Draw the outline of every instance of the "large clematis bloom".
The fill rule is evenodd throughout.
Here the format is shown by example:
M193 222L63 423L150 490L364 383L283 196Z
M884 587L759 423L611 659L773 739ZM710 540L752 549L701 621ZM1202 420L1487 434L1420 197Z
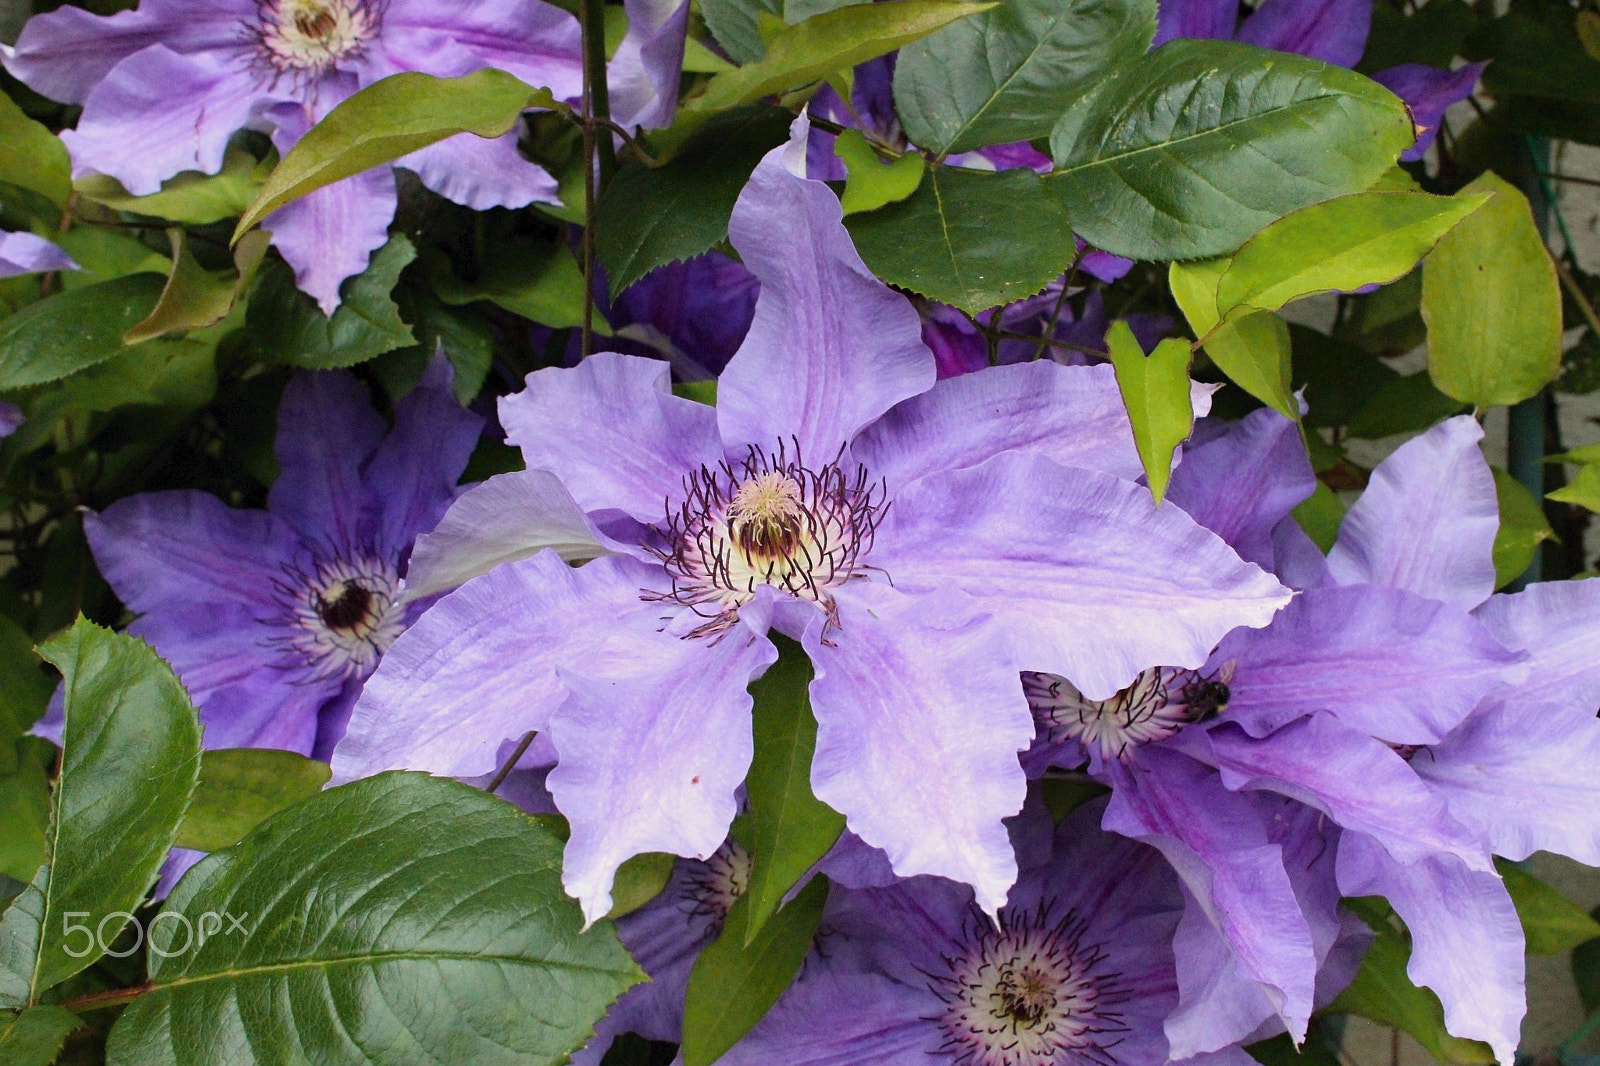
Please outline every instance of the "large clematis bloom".
M1034 731L1016 671L1047 668L1107 697L1153 662L1201 663L1217 638L1237 625L1263 626L1290 593L1176 508L1152 506L1110 368L1036 363L977 372L934 385L934 362L911 304L869 274L844 231L838 199L824 183L803 178L805 119L757 168L731 216L730 239L762 286L751 331L721 377L715 409L672 396L666 363L608 353L530 375L526 391L502 401L501 420L529 467L466 493L412 561L418 595L482 574L440 602L396 643L365 690L333 764L342 779L405 765L463 777L490 772L503 739L546 730L560 757L548 786L572 827L563 878L592 920L607 912L615 867L645 850L706 858L724 842L752 752L748 683L776 659L769 626L800 641L817 669L810 696L819 725L812 788L903 875L936 874L974 885L980 906L996 912L1017 871L1001 820L1020 809L1026 784L1017 756ZM575 557L612 553L572 570L556 552Z
M208 747L270 747L328 759L361 687L385 650L425 607L425 602L402 602L399 588L416 534L431 529L455 494L457 481L477 440L481 420L462 409L449 390L449 367L439 357L420 385L397 404L392 429L374 409L365 386L347 372L302 372L288 385L280 408L277 456L281 469L264 510L229 509L218 497L194 490L131 495L84 521L98 567L124 603L139 616L129 628L172 664L199 709Z
M1406 759L1417 747L1442 741L1485 696L1524 676L1527 667L1438 582L1456 563L1438 566L1419 555L1411 529L1426 527L1442 496L1410 473L1420 463L1435 473L1478 457L1482 478L1465 488L1473 512L1458 514L1462 541L1494 540L1494 484L1476 449L1481 429L1468 417L1446 423L1408 445L1377 470L1367 496L1352 510L1323 575L1264 629L1230 633L1202 670L1153 668L1111 700L1090 700L1061 677L1025 676L1042 737L1029 763L1081 766L1114 789L1104 826L1160 848L1181 874L1192 905L1178 946L1181 1007L1166 1024L1177 1055L1213 1050L1246 1037L1274 1016L1298 1038L1322 989L1316 980L1349 929L1337 909L1338 896L1377 891L1357 864L1415 878L1435 868L1473 886L1500 888L1489 853ZM1292 423L1265 409L1188 453L1173 480L1172 499L1228 539L1245 558L1275 566L1288 513L1313 487L1311 471ZM1326 816L1331 833L1284 814L1275 792ZM1481 1011L1478 1031L1464 1034L1503 1042L1504 1030ZM1389 500L1407 500L1407 524L1390 521ZM1493 564L1475 578L1493 585Z
M572 15L541 0L470 0L441 4L420 0L143 0L137 9L102 18L70 5L30 19L4 64L12 74L46 96L84 106L77 128L63 133L76 174L99 173L115 177L135 196L156 192L163 181L182 171L217 172L230 136L241 127L269 132L282 153L340 102L381 78L406 71L458 77L489 66L503 69L564 99L581 93L580 30ZM393 167L380 165L281 207L263 222L303 288L330 315L340 302L340 282L365 269L371 252L383 244L397 204ZM556 199L556 179L519 155L515 130L496 140L461 134L401 158L396 165L412 170L429 189L472 208L513 207Z

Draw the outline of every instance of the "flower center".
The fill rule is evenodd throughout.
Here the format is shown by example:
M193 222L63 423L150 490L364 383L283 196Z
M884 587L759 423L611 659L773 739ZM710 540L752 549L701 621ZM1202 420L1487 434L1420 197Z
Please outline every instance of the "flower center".
M403 610L398 601L400 584L393 568L375 559L335 560L319 564L316 575L295 575L296 581L284 587L293 600L291 624L297 632L289 643L313 666L318 677L364 675L376 667L377 661L404 629Z
M377 32L381 14L370 0L258 0L260 22L255 33L263 59L278 72L292 72L319 75L334 67L340 59L358 54Z
M721 634L736 621L739 610L764 584L833 610L829 589L861 575L861 558L870 548L875 530L887 506L884 483L871 483L863 466L847 473L837 460L814 470L782 444L774 453L752 447L738 469L727 463L701 469L685 479L685 501L659 531L668 547L656 551L673 581L672 591L645 596L690 606L708 620L689 635Z
M1127 1030L1119 1006L1129 998L1114 974L1105 969L1103 951L1082 942L1084 923L1070 915L1051 923L1046 905L1020 919L1003 913L998 929L982 917L972 922L962 952L947 958L948 972L934 976L934 990L945 1004L936 1021L958 1066L1042 1066L1071 1063L1114 1063L1110 1050Z
M1129 686L1107 700L1088 700L1066 679L1053 674L1024 672L1023 685L1041 740L1058 744L1076 740L1104 757L1123 759L1137 746L1171 737L1188 724L1212 719L1224 710L1230 697L1229 681L1233 673L1231 662L1210 678L1192 670L1158 667L1144 671Z
M747 890L753 865L750 853L731 840L724 843L713 855L697 868L689 894L693 913L710 915L719 926L735 902Z

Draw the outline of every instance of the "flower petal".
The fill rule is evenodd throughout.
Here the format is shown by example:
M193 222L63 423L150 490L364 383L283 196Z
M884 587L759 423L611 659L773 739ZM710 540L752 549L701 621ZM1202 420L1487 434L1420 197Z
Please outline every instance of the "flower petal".
M1339 584L1372 583L1401 588L1471 610L1488 598L1496 585L1492 548L1499 524L1499 506L1493 477L1478 445L1484 432L1471 416L1450 418L1406 443L1377 466L1364 493L1346 515L1328 559L1330 573Z
M793 439L803 456L819 463L831 460L839 449L896 403L931 388L935 375L934 356L921 339L921 322L908 300L877 279L864 265L844 227L839 199L824 183L797 176L784 165L792 144L774 149L759 163L735 206L729 226L730 240L761 285L751 330L720 378L717 414L729 455L744 445L768 447ZM804 137L804 118L795 123Z
M361 471L384 441L386 425L374 408L368 386L344 371L301 371L286 386L279 409L275 452L281 470L268 495L268 510L284 520L310 544L344 557L367 545L373 531Z
M974 886L980 906L992 916L1000 909L1017 874L1016 859L1003 820L1022 809L1027 784L1016 754L1032 740L1034 727L1015 667L1009 662L1003 631L966 598L952 593L910 598L878 583L859 583L838 589L836 631L819 614L803 640L817 671L810 692L819 730L811 778L816 797L847 816L849 828L867 843L884 850L900 877L933 874Z
M1412 939L1412 955L1407 971L1413 982L1432 989L1442 1001L1447 1029L1457 1037L1487 1041L1501 1063L1513 1063L1525 1007L1524 934L1514 907L1497 873L1470 869L1444 855L1409 866L1398 863L1383 848L1361 834L1347 833L1341 840L1337 861L1340 889L1348 896L1383 895L1405 922Z
M525 470L496 475L468 489L452 503L433 531L417 538L406 574L406 599L415 600L454 588L500 564L526 558L549 548L569 562L585 561L606 554L586 518L559 480L546 470Z
M1231 790L1263 789L1276 792L1322 811L1345 830L1356 830L1379 842L1401 863L1417 863L1436 853L1452 854L1474 869L1493 869L1488 855L1473 837L1451 817L1443 800L1423 783L1400 756L1383 743L1341 726L1331 715L1319 714L1292 723L1264 738L1253 738L1229 724L1193 734L1198 739L1185 749L1218 767L1223 783Z
M1180 992L1179 1003L1163 1022L1173 1057L1188 1063L1193 1055L1204 1059L1244 1040L1278 1014L1263 987L1247 975L1240 960L1225 937L1214 927L1205 910L1191 894L1186 893L1186 905L1173 941L1177 982Z
M1488 62L1467 63L1453 71L1409 63L1378 71L1371 78L1400 97L1410 111L1417 134L1415 142L1399 157L1403 161L1421 161L1437 134L1442 119L1448 107L1469 98Z
M1314 491L1317 482L1295 423L1265 407L1248 415L1222 436L1197 447L1184 449L1182 461L1172 476L1167 498L1204 526L1221 536L1242 558L1270 570L1274 568L1273 528Z
M525 391L500 400L500 417L509 442L521 448L529 470L547 470L558 476L584 512L618 509L645 523L662 521L670 499L682 498L684 475L722 459L714 408L674 396L670 390L670 368L664 362L603 351L592 355L573 368L546 368L529 375Z
M1538 850L1554 851L1590 865L1600 865L1600 824L1594 814L1600 807L1600 723L1591 711L1528 701L1519 693L1513 699L1487 702L1443 742L1416 754L1410 765L1424 780L1437 788L1454 816L1478 833L1494 853L1518 861Z
M1398 589L1360 585L1307 590L1296 597L1264 630L1238 630L1225 638L1211 659L1213 665L1236 664L1226 715L1253 736L1264 736L1293 719L1325 710L1354 730L1400 745L1438 742L1468 716L1481 698L1500 683L1519 680L1526 671L1518 654L1505 649L1474 617L1453 607Z
M550 550L527 559L499 566L438 601L390 647L367 683L332 762L336 779L343 782L393 768L420 769L447 776L470 777L494 772L499 745L533 730L546 730L550 716L568 695L556 668L592 656L614 627L655 628L660 606L640 601L640 588L660 577L660 570L623 557L608 557L574 570Z
M415 172L426 187L454 202L479 210L496 207L519 208L533 202L560 203L556 179L542 167L524 158L518 150L520 129L515 129L499 138L483 138L470 133L457 134L400 158L393 164Z
M386 43L394 58L416 69L430 70L429 40L441 39L470 52L480 64L504 70L530 85L549 88L557 99L577 97L582 91L581 30L573 14L540 0L458 0L445 6L429 0L390 0L383 15ZM421 45L420 53L410 54L395 38L409 38Z
M0 278L40 272L81 269L77 263L59 246L49 240L27 232L0 232Z
M1232 0L1169 0L1158 5L1158 26L1152 47L1158 46L1174 38L1231 39L1234 33L1239 11L1238 4Z
M297 536L284 522L265 511L232 509L211 494L195 491L138 493L121 499L101 513L84 515L85 532L99 568L124 604L137 614L166 609L189 611L204 603L234 603L248 606L256 617L269 617L282 610L274 591L290 566L310 570L311 559Z
M262 228L272 233L273 242L295 273L297 286L315 299L324 314L331 316L341 302L340 287L345 280L366 270L372 252L386 243L398 200L392 166L377 166L314 191L277 209L262 222Z
M258 16L254 0L144 0L137 8L102 17L76 7L64 6L28 19L6 64L6 70L38 92L61 102L82 104L98 84L108 76L117 64L145 48L159 44L182 54L238 47L241 27Z
M931 473L974 466L1005 450L1021 450L1044 455L1066 466L1087 468L1132 481L1144 475L1112 366L1066 366L1043 360L984 369L941 380L932 389L897 405L852 443L851 454L894 489Z
M945 1037L938 1026L928 1021L943 1005L935 993L924 987L910 986L875 973L853 971L826 962L810 965L755 1027L718 1060L719 1066L838 1066L865 1062L878 1066L923 1066L949 1056L940 1049Z
M675 113L684 54L690 5L688 0L624 0L629 27L607 69L613 119L625 128L641 126L650 130L671 125Z
M421 382L395 405L395 424L376 449L362 474L369 508L377 509L372 522L380 553L387 558L402 559L418 535L434 528L456 495L458 481L478 442L484 419L464 409L452 393L450 364L437 354Z
M157 43L123 60L90 92L77 127L60 135L71 153L74 177L97 172L115 177L135 196L155 193L165 179L187 169L213 174L221 168L225 148L232 133L250 124L256 105L268 97L257 77L239 55L214 50L183 55Z
M1108 699L1151 665L1199 667L1223 634L1238 626L1264 626L1291 594L1257 566L1242 562L1220 539L1174 507L1155 508L1147 489L1101 473L1064 467L1042 456L1008 451L976 467L927 476L891 494L892 503L867 562L886 571L896 587L913 593L951 586L971 594L1007 628L1018 668L1064 675L1090 699Z
M1113 760L1105 766L1114 787L1103 821L1103 828L1150 844L1165 855L1208 920L1224 938L1242 974L1259 987L1292 1034L1304 1034L1311 1011L1317 965L1310 932L1284 867L1282 848L1268 840L1263 820L1252 800L1226 790L1216 774L1181 753L1148 745L1129 763ZM1168 1031L1174 1058L1215 1050L1238 1037L1216 1032L1214 1025ZM1261 1020L1250 1020L1248 1032Z
M1493 596L1476 611L1476 617L1506 646L1529 654L1529 676L1519 685L1518 701L1552 703L1592 713L1600 703L1600 659L1594 652L1600 645L1600 582L1583 580L1533 583L1519 593Z
M1352 67L1361 59L1369 32L1372 8L1370 0L1266 0L1239 27L1234 39L1263 48L1300 54L1345 67Z
M739 625L717 642L684 638L646 626L625 629L613 626L595 656L569 661L559 673L571 696L553 713L549 729L560 758L546 783L571 827L562 876L565 889L581 903L587 923L601 919L612 907L611 889L616 868L633 855L661 851L705 860L722 845L737 810L735 794L745 777L753 754L750 683L778 658L771 641Z

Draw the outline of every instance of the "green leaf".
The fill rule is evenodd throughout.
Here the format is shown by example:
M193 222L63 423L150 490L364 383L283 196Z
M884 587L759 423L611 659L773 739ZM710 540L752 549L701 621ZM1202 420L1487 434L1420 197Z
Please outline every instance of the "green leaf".
M1156 28L1154 0L1005 0L998 7L945 28L902 49L894 73L894 102L908 137L915 145L942 154L965 152L984 145L1044 138L1086 85L1117 64L1135 59L1148 50Z
M460 306L482 299L537 323L558 329L582 326L584 307L584 292L582 270L564 243L534 250L523 246L502 250L486 264L480 277L473 283L462 282L445 266L432 274L435 291L446 305ZM595 316L595 333L608 336L612 332L602 318Z
M752 943L744 944L743 929L749 913L749 894L741 896L729 911L721 937L701 951L690 974L684 1010L682 1056L686 1066L710 1066L758 1022L793 981L811 945L829 889L826 879L819 876L771 918Z
M44 845L49 816L49 772L54 762L56 750L53 744L43 738L25 736L6 741L0 751L0 875L25 883L32 878L44 859Z
M414 246L403 236L395 235L373 255L366 271L342 284L342 302L331 317L324 315L313 299L295 287L292 273L276 260L261 270L247 310L247 324L265 359L315 369L351 367L391 350L416 343L414 333L401 318L391 295L401 272L417 255Z
M150 272L166 275L171 269L171 259L154 251L130 230L91 226L76 226L56 235L56 240L83 269L63 272L60 276L63 289L68 292L127 275Z
M1463 193L1491 192L1491 200L1439 242L1423 266L1421 312L1428 331L1428 369L1435 385L1452 398L1481 407L1514 403L1532 396L1560 371L1562 320L1560 288L1555 270L1523 194L1489 171L1467 186Z
M1051 134L1051 149L1059 169L1049 180L1069 203L1077 233L1099 248L1136 259L1189 259L1228 253L1266 225L1299 208L1370 187L1413 141L1412 125L1404 105L1387 90L1358 74L1314 60L1225 41L1178 39L1115 70L1071 105Z
M58 1006L41 1005L28 1008L19 1014L0 1013L0 1061L10 1066L50 1066L60 1052L68 1035L83 1024L77 1016Z
M1178 338L1163 339L1147 358L1125 320L1119 319L1112 324L1106 338L1119 389L1129 416L1135 440L1154 501L1159 505L1163 500L1171 472L1174 450L1190 433L1194 424L1189 369L1191 350L1187 342Z
M1483 74L1483 88L1494 95L1534 97L1545 107L1560 101L1592 107L1600 106L1600 63L1586 51L1574 21L1575 9L1565 3L1517 3L1506 14L1473 32L1463 50L1468 59L1495 59Z
M715 378L684 382L673 382L672 391L674 395L711 406L716 406L717 390L717 382Z
M177 835L176 846L214 852L237 843L259 824L278 811L315 795L328 782L331 771L327 765L286 750L248 749L213 749L202 754L198 784Z
M701 10L707 25L717 42L736 63L742 64L756 62L765 55L765 43L758 24L758 15L782 16L783 0L701 0Z
M1225 258L1191 263L1171 263L1168 282L1175 299L1212 361L1231 381L1290 420L1299 420L1299 407L1291 388L1291 355L1288 327L1277 315L1267 311L1237 310L1225 321L1219 321L1216 288L1231 262Z
M661 893L671 876L675 862L675 856L666 853L648 852L635 855L624 861L616 871L612 889L613 905L606 918L614 920L632 912L648 903Z
M234 232L234 241L278 207L337 181L464 132L495 139L514 128L526 108L561 108L548 89L531 87L504 71L487 68L458 78L442 78L410 71L385 77L349 97L309 130L278 164L240 220Z
M1289 330L1293 359L1293 388L1302 389L1309 408L1304 421L1311 427L1340 427L1385 384L1400 376L1387 365L1359 347L1304 326L1290 323Z
M64 209L72 192L69 155L62 141L44 126L28 117L9 96L0 92L0 181L40 194L56 206Z
M63 672L65 719L62 762L47 834L47 860L0 923L0 1006L17 1007L36 1000L39 994L92 964L115 938L156 879L195 786L199 764L200 726L183 688L168 666L141 640L101 628L80 618L68 632L40 648L41 654Z
M1600 937L1579 945L1572 950L1571 966L1576 986L1586 1015L1600 1009ZM1590 917L1600 920L1600 906L1590 912Z
M1023 168L997 172L935 166L909 198L869 213L850 216L845 222L866 265L883 281L974 313L1039 292L1066 269L1073 255L1072 223L1063 207L1049 194L1036 174Z
M54 687L53 682L41 671L39 661L33 651L33 642L26 632L7 616L0 614L0 743L7 743L26 732L44 714Z
M1496 1060L1486 1044L1452 1037L1445 1028L1442 1007L1436 995L1430 990L1414 986L1406 972L1411 950L1404 937L1386 922L1372 923L1378 937L1367 953L1355 979L1326 1009L1328 1013L1351 1013L1410 1034L1441 1062L1490 1065Z
M836 138L835 153L845 164L848 179L841 200L844 215L873 211L890 203L902 201L913 194L922 181L926 167L924 158L916 152L908 152L889 162L880 159L862 133L855 129L848 129Z
M247 152L237 149L228 149L218 174L207 175L197 171L186 171L166 181L159 192L139 197L129 194L115 178L96 174L77 179L73 187L82 195L119 211L126 211L192 225L206 225L242 215L258 194L273 166L270 159L258 161Z
M1298 524L1325 555L1335 542L1346 511L1345 505L1326 483L1318 481L1312 495L1295 507L1292 514Z
M243 237L234 248L234 277L215 275L203 269L188 251L186 232L180 227L171 227L167 232L172 248L172 268L157 304L148 316L124 334L124 343L131 345L169 333L188 333L214 325L227 317L233 310L242 291L252 279L270 244L270 235L260 231Z
M743 943L747 948L761 933L786 894L837 841L845 826L845 817L815 798L809 783L818 727L810 708L808 687L814 672L804 649L779 635L774 637L780 652L777 662L749 686L753 699L754 757L745 783L750 807L753 866L747 894L750 899Z
M1349 291L1371 283L1386 283L1408 274L1448 230L1487 201L1488 195L1446 197L1410 192L1362 192L1330 200L1289 214L1250 238L1237 252L1218 283L1217 306L1223 316L1239 305L1274 311L1293 300L1321 291Z
M735 70L714 76L701 96L690 98L683 106L686 111L715 111L754 101L768 95L809 84L902 47L957 20L994 6L992 2L974 3L967 0L887 0L846 7L817 14L783 31L767 45L764 56Z
M1575 477L1566 486L1546 494L1546 498L1559 502L1579 505L1591 511L1600 512L1600 466L1590 464L1582 466Z
M52 295L0 321L0 391L54 381L108 360L125 350L121 336L152 311L163 288L163 278L158 274L140 273Z
M1502 587L1526 571L1541 543L1555 535L1547 521L1538 500L1519 482L1504 470L1493 468L1499 506L1500 520L1493 549L1497 588ZM1599 927L1594 935L1600 935Z
M1600 923L1553 888L1516 864L1501 858L1496 858L1495 865L1514 904L1525 934L1528 954L1551 955L1560 954L1600 935Z
M177 1066L201 1046L215 1062L319 1063L323 1066L488 1066L560 1063L585 1040L610 1003L643 977L605 921L581 933L581 915L560 887L561 843L534 820L493 796L449 780L402 772L382 774L323 792L269 819L235 847L209 857L183 877L161 911L185 920L151 920L150 991L125 1010L110 1034L106 1059L113 1066Z
M1412 433L1425 429L1442 419L1463 412L1465 405L1437 391L1425 370L1399 377L1379 387L1370 398L1348 421L1347 430L1348 436L1365 439L1376 439L1402 433Z
M442 348L453 369L452 392L463 406L469 406L480 391L493 364L496 346L494 330L483 316L474 311L449 307L426 286L401 286L395 293L404 320L410 323L418 342L413 348L390 351L373 363L372 369L394 401L402 398L420 381L434 354Z
M713 117L691 135L668 163L655 169L632 161L620 167L597 206L595 250L608 274L613 298L655 267L703 253L725 238L732 209L749 176L766 152L786 139L792 116L778 107L751 106Z
M1326 1041L1313 1034L1309 1035L1303 1046L1298 1050L1288 1034L1284 1033L1276 1037L1246 1046L1244 1050L1253 1058L1266 1066L1343 1066L1337 1052Z

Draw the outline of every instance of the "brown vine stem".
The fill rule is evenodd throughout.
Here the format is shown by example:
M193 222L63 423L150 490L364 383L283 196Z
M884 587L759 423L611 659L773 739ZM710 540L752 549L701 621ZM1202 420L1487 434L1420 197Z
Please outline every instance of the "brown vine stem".
M109 990L77 997L61 1004L63 1009L76 1013L125 1005L154 990L155 986L153 982L147 982L130 988Z

